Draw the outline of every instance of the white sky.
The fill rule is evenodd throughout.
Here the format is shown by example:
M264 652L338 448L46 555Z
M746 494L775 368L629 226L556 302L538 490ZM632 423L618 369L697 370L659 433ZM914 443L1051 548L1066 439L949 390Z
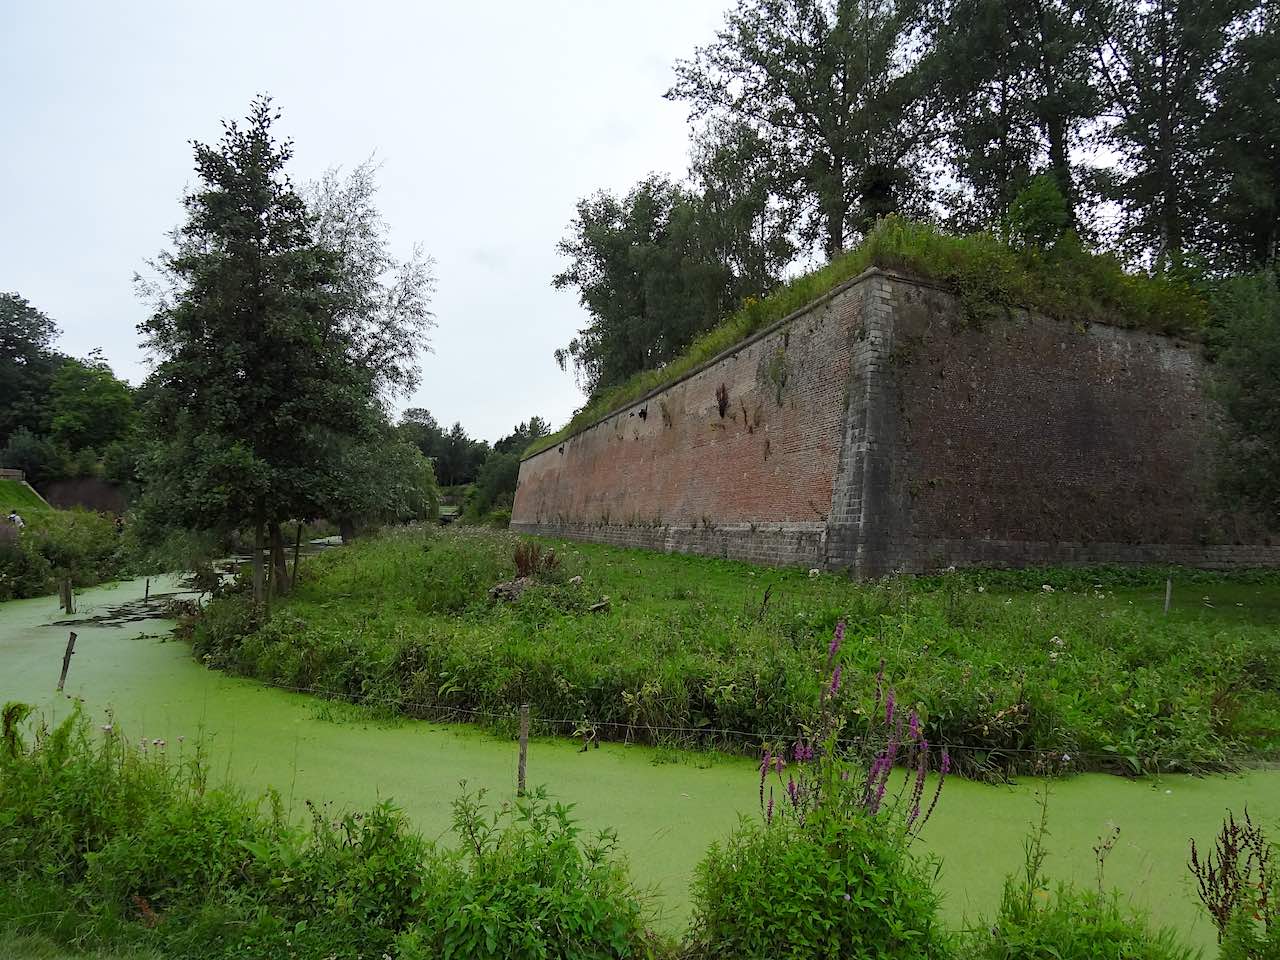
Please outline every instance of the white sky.
M6 0L0 22L0 290L17 290L63 329L59 349L79 357L100 346L118 374L137 384L146 373L135 329L146 309L133 292L132 275L165 244L165 233L181 220L180 198L194 178L189 140L216 141L221 118L242 117L256 92L269 92L285 113L278 129L296 142L292 176L300 184L336 164L350 166L374 153L382 160L380 204L399 255L418 240L437 261L435 353L423 357L423 386L405 405L425 406L447 425L459 419L472 435L492 441L534 413L561 425L584 399L551 356L585 321L573 291L553 291L549 280L562 264L555 252L579 197L603 186L620 192L651 170L684 174L687 142L684 107L660 98L670 84L672 61L711 39L729 0L600 0L469 3L320 0L304 3L235 0L108 3Z

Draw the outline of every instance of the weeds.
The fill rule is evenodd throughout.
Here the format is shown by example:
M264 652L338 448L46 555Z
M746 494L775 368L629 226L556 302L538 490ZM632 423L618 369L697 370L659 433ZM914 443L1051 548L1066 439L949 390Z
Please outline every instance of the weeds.
M840 619L846 624L840 711L855 730L876 710L876 678L883 660L905 714L916 709L923 737L937 750L947 745L955 772L974 778L1098 769L1127 773L1217 770L1280 751L1280 643L1273 625L1280 613L1258 605L1277 592L1267 583L1204 579L1195 592L1230 591L1251 603L1162 616L1164 571L1036 571L1025 590L1003 572L865 583L702 558L556 543L554 582L535 582L514 603L494 604L487 596L492 585L516 576L517 537L473 528L395 532L313 559L294 595L260 625L241 598L218 600L184 628L197 657L210 665L267 681L360 702L390 701L416 717L453 717L466 710L506 717L527 701L539 729L570 735L579 721L589 722L603 739L658 741L746 750L815 722L825 642ZM590 611L602 594L611 597L607 610ZM1142 577L1157 587L1145 597Z

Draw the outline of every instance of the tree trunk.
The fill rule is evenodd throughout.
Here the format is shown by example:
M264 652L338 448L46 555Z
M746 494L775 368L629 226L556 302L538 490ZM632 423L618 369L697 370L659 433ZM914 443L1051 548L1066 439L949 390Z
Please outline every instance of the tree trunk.
M1069 225L1076 226L1074 194L1068 150L1068 129L1066 120L1060 117L1054 117L1049 120L1047 127L1050 167L1053 176L1065 201Z
M272 577L275 596L283 596L290 592L291 586L289 576L284 542L280 525L276 522L272 522L269 526L270 552L273 569Z
M265 546L265 524L258 520L255 524L255 537L252 561L253 577L253 601L256 607L262 605L264 598L264 588L265 584L263 554Z
M340 535L344 544L351 542L356 537L356 532L354 520L348 517L344 517L339 520Z

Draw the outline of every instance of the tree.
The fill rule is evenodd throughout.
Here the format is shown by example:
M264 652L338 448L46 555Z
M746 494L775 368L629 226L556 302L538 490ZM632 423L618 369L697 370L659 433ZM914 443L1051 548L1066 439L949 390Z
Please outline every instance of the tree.
M255 596L263 597L262 545L270 535L278 590L287 584L280 524L289 519L323 516L342 480L342 462L331 455L345 444L371 443L385 426L379 397L412 381L405 359L423 344L423 274L393 298L376 295L380 280L369 275L369 246L321 243L320 216L312 213L285 173L293 145L275 139L271 128L280 116L267 97L256 98L245 123L227 122L218 145L193 144L200 186L183 200L188 218L175 234L175 247L156 262L166 286L151 287L157 308L139 328L157 360L150 412L153 432L164 439L147 461L150 506L174 524L202 530L230 530L248 522L255 532ZM367 223L370 207L358 205L348 222Z
M422 408L409 408L404 411L396 428L397 432L406 440L414 444L425 457L433 459L440 455L446 442L446 433L429 411Z
M555 288L576 288L591 320L566 347L555 352L562 370L572 364L584 389L591 395L622 382L636 372L655 367L678 355L694 336L714 325L729 310L732 275L727 265L714 257L702 240L697 197L664 177L653 175L638 183L622 201L603 191L580 201L570 234L557 248L571 263L552 279Z
M533 416L526 422L522 422L515 427L512 433L496 441L493 448L495 452L521 454L528 445L538 438L548 435L551 431L550 424L538 416Z
M26 476L26 480L34 486L50 480L58 479L68 475L72 468L67 451L55 444L46 437L34 433L24 426L19 426L9 435L5 447L0 450L0 467L22 470Z
M730 278L727 299L732 307L746 298L763 296L781 283L785 269L797 252L789 236L787 211L778 200L774 174L765 143L753 128L745 124L712 121L694 139L691 152L690 175L699 215L700 233L710 259L726 267Z
M1225 461L1227 488L1258 510L1271 529L1280 529L1280 284L1274 271L1264 271L1252 276L1236 277L1225 282L1215 297L1216 322L1210 333L1214 350L1216 394L1228 417L1228 442Z
M430 349L427 336L436 323L428 305L434 288L433 261L415 244L406 260L398 260L391 254L387 226L375 202L377 165L370 159L356 166L344 179L339 168L332 168L308 190L307 203L316 220L314 235L320 247L337 256L337 279L329 289L334 321L358 350L352 361L360 368L377 372L380 388L408 395L417 387L420 375L418 352Z
M773 179L801 225L802 242L821 241L828 258L842 251L852 234L865 233L880 215L901 211L919 189L919 174L911 157L928 136L923 113L922 75L914 69L906 47L916 17L913 0L739 0L713 42L675 65L677 80L666 97L690 103L692 119L712 118L746 126L755 132L773 166Z
M1213 107L1205 132L1218 191L1212 207L1222 245L1229 253L1226 266L1249 269L1280 265L1280 4L1272 2L1261 11L1254 26L1237 37L1223 69L1216 76L1212 97Z
M1113 120L1108 140L1121 159L1106 195L1123 211L1123 235L1135 254L1147 255L1158 270L1182 265L1185 253L1203 245L1213 206L1212 179L1203 129L1212 110L1211 92L1227 62L1230 38L1239 31L1251 4L1248 0L1157 0L1142 4L1119 0L1103 0L1090 6L1097 35L1096 60Z
M1101 103L1092 69L1092 33L1081 4L1070 0L950 0L933 26L934 42L923 69L936 80L944 108L951 161L969 193L962 202L961 225L970 228L989 229L999 227L1013 202L1039 168L1052 177L1066 203L1070 225L1078 226L1076 207L1080 189L1071 154L1079 146L1082 126L1096 118Z
M49 425L47 398L54 375L65 358L52 349L52 345L59 332L55 322L17 293L0 293L0 397L4 398L0 405L0 445L5 444L16 430L23 428L35 433L47 432Z
M99 351L95 351L83 361L68 358L58 370L51 384L49 396L52 436L55 441L64 444L73 452L88 448L100 452L111 443L124 439L134 425L135 413L132 391L128 384L116 378Z
M455 423L449 432L445 435L435 459L436 474L443 485L450 486L473 482L481 466L489 454L489 446L486 442L474 440L469 437L460 423Z

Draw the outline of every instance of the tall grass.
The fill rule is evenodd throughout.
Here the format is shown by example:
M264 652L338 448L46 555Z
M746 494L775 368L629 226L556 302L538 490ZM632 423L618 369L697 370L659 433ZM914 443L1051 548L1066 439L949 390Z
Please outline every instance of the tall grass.
M561 431L536 440L525 450L525 457L556 445L575 432L679 378L757 332L799 310L873 266L907 273L954 288L969 319L1013 306L1032 308L1048 315L1077 322L1099 322L1172 334L1190 334L1202 329L1208 314L1207 301L1187 283L1176 278L1127 273L1115 256L1087 253L1071 235L1049 250L1012 247L990 234L949 235L932 225L890 216L879 222L859 246L815 270L792 279L764 299L747 301L737 312L694 340L683 354L659 368L638 372L621 384L595 394Z
M822 649L837 620L846 620L850 720L874 708L874 679L883 661L905 702L921 711L930 743L951 745L957 768L972 776L1001 776L1015 771L1100 769L1126 772L1220 769L1276 754L1280 746L1280 608L1222 606L1161 614L1164 570L1145 572L1151 597L1132 586L1133 571L1039 571L1030 590L1006 573L978 574L861 584L710 559L560 543L557 581L534 584L514 604L491 599L488 588L514 576L513 535L472 529L404 533L366 541L312 561L295 596L258 624L240 598L217 603L187 628L196 656L217 667L274 683L429 717L473 719L503 726L521 703L529 703L540 729L566 734L587 731L606 738L748 747L809 722L821 681ZM1205 579L1193 589L1203 592L1277 591L1274 574L1268 587Z

